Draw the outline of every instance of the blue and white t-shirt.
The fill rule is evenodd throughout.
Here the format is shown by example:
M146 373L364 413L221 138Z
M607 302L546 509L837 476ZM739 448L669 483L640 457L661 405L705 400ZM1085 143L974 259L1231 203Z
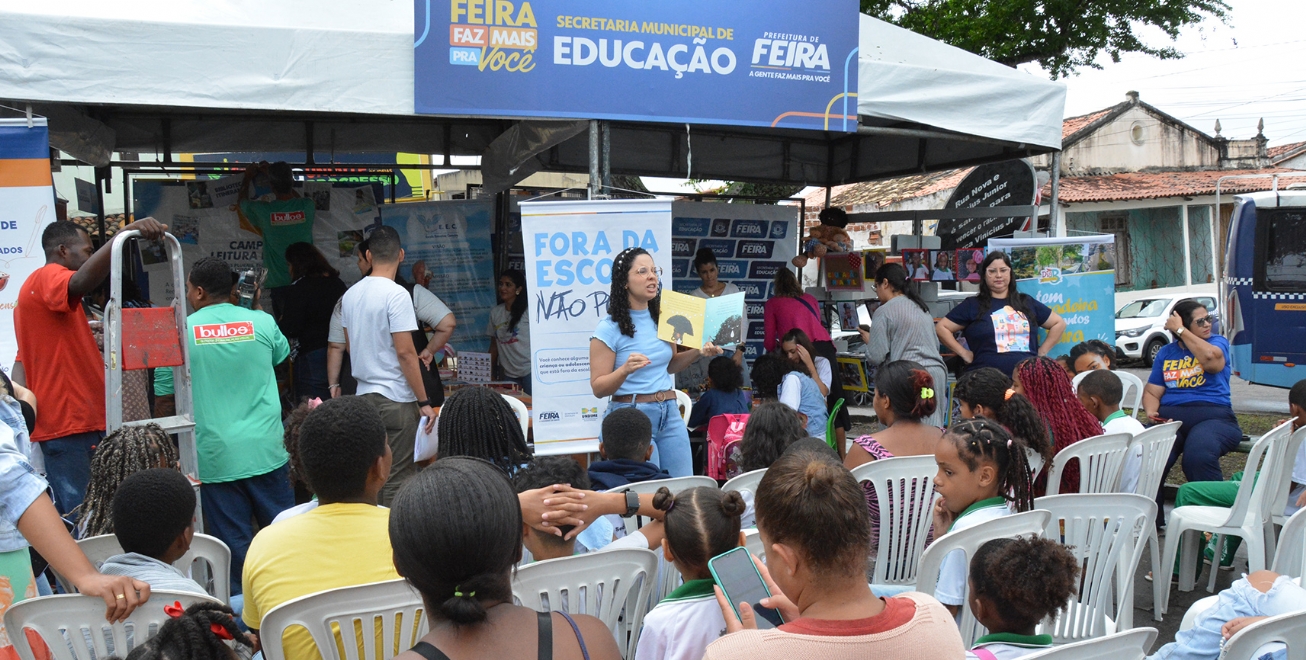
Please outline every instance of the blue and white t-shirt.
M1213 335L1208 342L1222 351L1225 360L1224 369L1215 373L1207 373L1194 355L1181 341L1172 342L1161 348L1156 357L1148 384L1165 386L1166 390L1161 399L1161 405L1182 405L1194 403L1207 403L1231 408L1230 382L1232 362L1228 340L1221 336Z
M670 343L657 338L657 326L648 310L631 310L630 314L635 327L635 337L628 337L622 334L617 323L609 316L600 321L594 332L593 338L601 341L616 353L614 369L624 364L632 353L641 353L650 360L650 364L629 375L615 393L618 397L636 394L653 394L674 388L674 379L667 370L674 352Z

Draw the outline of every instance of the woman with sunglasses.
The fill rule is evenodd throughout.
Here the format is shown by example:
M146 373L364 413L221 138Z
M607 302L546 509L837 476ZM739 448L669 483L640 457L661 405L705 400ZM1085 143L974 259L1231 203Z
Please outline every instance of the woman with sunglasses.
M1193 300L1186 300L1176 304L1165 326L1175 340L1159 350L1154 362L1152 373L1144 390L1143 407L1153 422L1182 421L1181 427L1166 467L1167 474L1182 453L1182 467L1187 481L1222 481L1223 476L1219 462L1220 457L1235 448L1242 439L1242 433L1232 408L1230 387L1231 365L1229 342L1222 336L1212 334L1212 317L1203 305Z
M723 350L709 342L700 349L677 351L671 343L658 339L657 326L660 313L660 277L662 273L649 253L641 248L630 248L619 253L613 261L608 316L599 322L590 344L590 380L594 397L611 397L605 416L618 408L634 407L649 417L652 423L653 454L649 459L675 477L692 475L692 460L688 432L679 411L672 375L681 371L700 358L719 356Z

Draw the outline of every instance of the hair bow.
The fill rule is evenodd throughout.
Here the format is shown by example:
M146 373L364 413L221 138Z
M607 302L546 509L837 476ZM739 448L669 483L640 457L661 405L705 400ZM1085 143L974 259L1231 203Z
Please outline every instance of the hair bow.
M1009 388L1005 392L1004 396L1004 400L1008 400L1016 393L1014 389Z
M934 398L935 394L934 390L931 388L922 388L920 395L922 399L930 399Z
M307 401L310 410L314 409L323 403L320 397L316 397Z
M174 603L169 605L164 605L164 612L171 618L180 618L185 614L185 610L179 601L174 601ZM234 639L229 630L225 626L213 621L210 625L210 630L219 638L225 640L232 640Z

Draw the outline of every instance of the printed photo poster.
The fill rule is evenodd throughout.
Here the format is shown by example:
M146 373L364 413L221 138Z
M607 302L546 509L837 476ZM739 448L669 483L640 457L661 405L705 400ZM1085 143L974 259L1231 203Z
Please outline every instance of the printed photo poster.
M0 119L0 172L5 173L0 178L0 368L9 374L17 352L14 322L14 312L20 289L30 275L46 263L40 239L45 227L56 219L50 164L50 150L46 119L34 117L30 128L27 119Z
M979 282L981 276L980 272L985 255L984 250L979 248L966 248L957 250L955 255L956 277L957 281Z
M735 284L745 295L745 359L750 362L763 352L764 332L763 305L774 293L774 278L778 269L787 267L797 252L799 207L787 205L734 204L677 201L673 203L671 272L674 291L689 294L703 285L692 265L696 252L703 248L711 250L717 260L719 281Z
M596 452L605 402L593 396L589 380L589 349L594 330L607 313L613 259L623 248L639 246L647 250L664 273L663 286L665 291L672 266L672 202L660 200L611 200L603 201L524 202L520 205L526 270L532 345L533 384L532 413L536 455Z
M988 249L1006 252L1011 256L1019 290L1034 297L1060 315L1066 322L1067 326L1057 346L1049 353L1049 358L1067 354L1074 345L1092 339L1099 339L1110 344L1114 342L1115 247L1114 236L1109 234L1062 238L990 239ZM999 319L995 317L994 323L1000 347L1004 337L1027 344L1027 339L1017 340L1020 319L1009 319L1011 334L1006 336L999 328ZM1012 345L1011 350L1031 350ZM1040 337L1046 336L1045 331L1040 330Z
M918 249L906 249L901 250L904 268L905 266L909 279L915 281L931 281L933 274L930 257L932 250Z
M382 224L396 229L403 243L405 258L399 269L400 275L435 294L455 315L457 326L449 342L457 351L489 352L489 338L485 331L488 324L490 311L497 304L491 235L493 224L493 201L487 199L422 202L380 206Z

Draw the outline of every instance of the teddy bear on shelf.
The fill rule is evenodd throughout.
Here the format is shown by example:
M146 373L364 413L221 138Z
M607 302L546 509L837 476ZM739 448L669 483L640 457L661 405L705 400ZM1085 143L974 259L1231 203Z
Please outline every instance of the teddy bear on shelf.
M807 239L803 244L803 253L792 259L792 264L800 268L805 267L810 258L820 258L831 252L840 253L853 251L853 241L845 229L848 223L848 217L845 211L836 207L831 207L822 210L818 216L820 224L809 230Z

